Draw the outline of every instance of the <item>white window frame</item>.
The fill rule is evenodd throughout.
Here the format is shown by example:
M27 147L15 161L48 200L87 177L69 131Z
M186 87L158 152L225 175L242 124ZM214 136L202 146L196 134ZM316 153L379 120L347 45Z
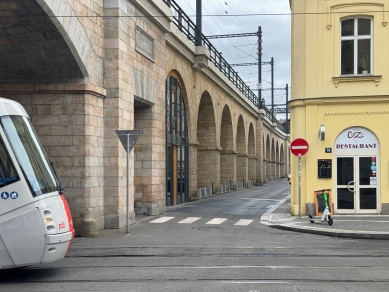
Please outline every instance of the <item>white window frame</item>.
M340 72L341 76L359 75L357 76L364 75L358 72L358 40L363 40L370 39L370 69L368 75L373 75L373 18L366 16L358 16L356 17L352 17L342 18L340 21ZM354 74L342 74L342 41L346 40L354 40ZM370 35L357 35L358 31L358 19L370 19L371 24L370 27ZM342 36L342 22L350 19L354 19L354 36Z

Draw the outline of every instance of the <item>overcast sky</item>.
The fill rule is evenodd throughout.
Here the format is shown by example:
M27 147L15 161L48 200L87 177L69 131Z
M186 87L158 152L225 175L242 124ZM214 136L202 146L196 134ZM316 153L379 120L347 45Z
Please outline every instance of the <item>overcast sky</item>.
M290 14L289 0L202 0L203 30L204 35L212 35L246 33L258 32L258 26L262 27L262 62L269 62L273 56L275 65L274 70L274 88L285 88L287 83L291 87L290 78L290 15L248 15L251 14ZM210 41L222 54L229 64L241 63L251 63L257 61L257 36L251 37L242 37L223 39L214 39ZM258 76L258 66L248 66L246 67L233 67L244 81L253 89L257 88ZM191 17L195 23L196 4L196 0L175 0L187 14ZM270 65L262 65L262 88L271 88L271 78ZM279 90L274 93L275 104L285 104L285 90ZM271 91L263 91L262 96L265 100L267 105L271 106Z

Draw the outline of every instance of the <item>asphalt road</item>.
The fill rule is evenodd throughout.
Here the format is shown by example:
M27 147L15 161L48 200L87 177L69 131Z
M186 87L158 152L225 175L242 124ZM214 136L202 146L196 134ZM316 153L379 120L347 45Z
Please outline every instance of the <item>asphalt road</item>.
M297 233L270 228L259 223L260 216L290 192L286 180L270 182L264 186L233 192L170 208L164 216L146 217L130 227L130 235L125 234L125 229L103 231L98 238L76 238L68 257L55 263L12 270L0 271L0 291L183 291L242 291L246 292L267 291L388 291L389 273L389 258L388 241L329 238L317 235Z

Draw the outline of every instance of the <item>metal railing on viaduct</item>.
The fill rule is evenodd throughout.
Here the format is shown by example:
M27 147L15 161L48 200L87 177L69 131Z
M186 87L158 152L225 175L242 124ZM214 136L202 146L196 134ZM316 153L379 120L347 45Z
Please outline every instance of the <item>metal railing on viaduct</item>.
M277 120L272 118L272 111L267 108L262 102L261 104L258 97L241 78L238 74L222 56L222 53L218 51L212 44L207 37L201 34L203 44L207 47L210 52L210 60L236 87L244 95L258 108L264 110L267 118L271 121L276 123L278 129L286 133L284 126ZM163 0L163 2L173 9L173 22L184 35L195 45L195 39L196 25L174 0Z

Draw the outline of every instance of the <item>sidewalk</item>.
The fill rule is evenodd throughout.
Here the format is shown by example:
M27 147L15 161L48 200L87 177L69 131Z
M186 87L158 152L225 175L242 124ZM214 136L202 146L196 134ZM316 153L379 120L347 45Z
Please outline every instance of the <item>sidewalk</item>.
M347 238L370 239L389 239L389 215L333 215L333 225L331 226L326 223L328 222L321 223L320 220L313 223L309 221L308 216L291 216L290 211L290 196L287 199L283 200L261 216L260 221L263 224L272 227L291 231L316 234L335 237Z

